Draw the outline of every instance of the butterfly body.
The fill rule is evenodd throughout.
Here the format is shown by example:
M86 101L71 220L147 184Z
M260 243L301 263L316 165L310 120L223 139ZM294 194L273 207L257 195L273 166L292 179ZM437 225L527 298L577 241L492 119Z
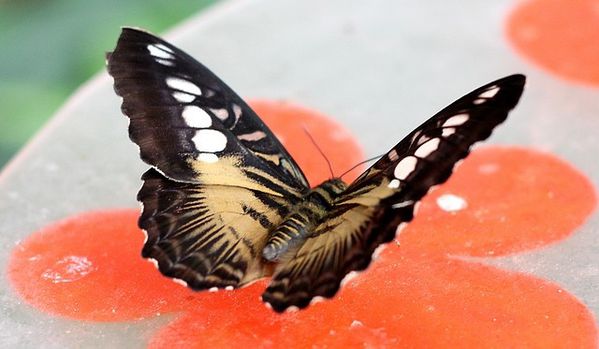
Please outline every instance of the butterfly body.
M279 312L293 306L303 308L317 297L333 297L347 274L368 268L377 247L393 240L398 229L412 220L416 205L432 187L446 181L453 171L455 164L467 156L472 145L489 137L495 127L505 120L509 112L518 102L523 90L526 77L516 74L491 82L467 94L433 116L409 134L349 185L338 179L331 179L312 189L300 168L275 136L248 105L211 71L184 52L160 38L138 29L124 28L114 51L108 55L108 71L113 78L116 93L123 98L122 111L130 119L129 136L139 146L140 156L151 168L142 175L143 185L136 198L144 205L138 224L147 236L141 255L155 262L161 273L195 290L228 289L242 287L260 278L273 275L261 298Z
M330 211L334 206L335 202L343 191L347 188L347 184L338 178L334 178L323 183L308 192L302 200L292 208L290 213L285 218L279 226L269 233L269 239L263 250L263 257L269 261L276 261L291 248L301 244L327 216Z

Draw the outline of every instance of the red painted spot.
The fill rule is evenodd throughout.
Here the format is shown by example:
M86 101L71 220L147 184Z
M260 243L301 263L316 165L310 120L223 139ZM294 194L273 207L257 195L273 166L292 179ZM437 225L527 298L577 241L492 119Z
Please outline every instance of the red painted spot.
M163 277L139 256L143 235L135 226L136 210L117 210L84 214L47 227L25 240L12 253L8 273L12 286L26 302L43 311L82 320L121 321L153 316L157 313L177 312L181 315L153 335L148 346L154 348L192 348L244 346L253 348L358 347L553 347L597 347L596 324L589 310L565 290L554 284L532 276L506 271L459 259L454 256L495 256L524 251L552 243L568 236L586 219L596 205L595 190L586 178L566 163L550 155L526 149L493 147L477 151L463 163L449 182L439 188L425 199L415 221L383 253L378 261L343 288L335 298L316 304L303 311L279 315L266 308L258 299L268 280L263 280L241 290L193 293ZM300 153L318 154L305 139L294 138L304 134L299 121L292 124L278 123L266 116L267 122L284 141L306 172L318 171L321 178L327 178L328 169L314 155L302 161ZM310 130L322 148L336 165L351 153L335 152L336 147L358 149L350 138L344 144L338 144L329 131L337 125L326 123L327 130ZM448 194L462 198L467 206L452 213L439 208L437 200ZM290 105L266 103L256 108L264 116L280 107L288 116ZM347 168L360 159L348 159Z
M595 207L596 195L591 183L575 169L556 157L523 148L504 148L494 147L474 152L459 168L446 184L433 192L422 201L417 217L398 238L403 245L402 253L408 250L446 255L490 256L510 254L546 245L567 237L579 226ZM448 195L454 195L464 200L468 207L456 212L450 212L440 209L438 202Z
M193 293L182 287L173 287L174 283L157 273L155 267L140 257L143 235L135 223L140 211L131 209L121 209L84 213L50 225L33 234L19 244L11 256L8 268L9 280L17 292L26 302L43 311L77 319L99 321L124 321L151 316L155 314L181 309L187 297L192 297ZM86 273L80 273L74 261L85 261L89 264L85 269ZM69 280L47 277L53 273L63 276Z
M538 65L563 78L597 86L599 82L599 45L595 45L596 39L599 35L599 3L595 0L529 0L520 2L508 19L506 30L509 39L519 52Z
M315 186L332 177L325 159L319 152L306 133L309 133L331 162L333 173L337 176L349 169L364 159L363 153L353 136L344 126L315 111L281 101L276 102L263 100L250 101L252 108L265 122L270 127L303 170L311 185ZM343 177L346 182L350 182L360 174L360 168Z

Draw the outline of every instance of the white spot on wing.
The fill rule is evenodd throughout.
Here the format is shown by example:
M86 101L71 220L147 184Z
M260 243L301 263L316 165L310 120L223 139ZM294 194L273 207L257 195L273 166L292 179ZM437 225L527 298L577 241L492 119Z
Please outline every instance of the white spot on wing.
M407 223L403 222L399 224L396 229L396 238L400 235L403 230L407 227Z
M154 265L157 269L159 268L158 261L156 259L152 258L147 258L146 260Z
M355 271L351 271L342 279L340 285L343 286L349 282L356 277L359 273Z
M478 97L481 98L491 98L495 96L499 90L499 87L497 86L492 86L487 90L479 95Z
M456 212L462 210L467 207L467 202L461 197L451 194L445 194L438 197L436 201L438 206L443 210L449 212Z
M415 215L417 215L418 212L420 207L421 207L421 202L418 202L414 204L413 213Z
M144 235L144 239L143 244L145 245L147 243L148 239L148 234L146 230L144 229L142 229L142 231ZM141 210L143 213L143 203L141 203Z
M286 311L286 312L290 312L290 313L299 311L299 308L296 306L291 306L287 308Z
M393 181L392 179L388 185L389 188L395 189L399 188L400 185L400 181L397 179L393 179Z
M310 301L310 305L322 302L323 300L324 302L324 298L320 296L316 296Z
M182 103L187 103L192 102L195 98L196 96L186 93L177 91L172 93L173 98Z
M225 289L226 291L230 291L234 290L234 287L230 285L228 286L226 286Z
M404 158L396 165L394 172L395 177L400 180L404 180L413 172L415 168L417 163L417 159L413 156L408 156Z
M147 48L150 54L155 57L165 59L171 59L175 57L172 55L173 51L169 48L162 44L151 44L147 46Z
M257 131L250 133L237 136L237 137L240 140L251 141L257 141L266 137L266 135L264 132L260 131Z
M399 157L397 151L394 149L388 153L388 157L390 161L395 161L399 159Z
M232 107L234 113L235 119L234 123L232 127L233 128L236 126L238 121L242 114L242 110L240 106L236 104L233 104Z
M157 62L163 65L168 66L173 66L175 65L173 61L165 59L157 58L156 57L156 62Z
M212 126L212 120L210 116L201 108L197 106L186 106L182 112L182 116L188 126L196 128L206 128Z
M375 260L377 260L380 256L380 255L387 246L386 244L381 244L375 249L372 255L372 259Z
M226 136L221 132L217 130L211 129L202 129L197 131L192 140L194 142L196 149L200 152L215 152L224 150L226 148L227 140Z
M430 154L438 149L440 143L440 139L438 138L433 138L420 146L416 151L415 154L418 157L424 158L430 155Z
M189 286L188 285L187 282L181 279L175 278L171 279L176 283L185 287Z
M410 143L411 144L412 144L419 138L422 133L422 130L418 131L416 131L412 137Z
M218 287L212 287L208 289L208 292L217 292L219 290Z
M456 132L456 129L452 127L448 127L450 128L444 128L442 132L442 136L444 137L448 137Z
M174 53L174 51L170 48L163 44L159 43L157 44L154 45L154 46L161 50L171 53Z
M232 108L236 119L237 119L241 116L242 112L242 110L240 106L236 104L233 104Z
M480 98L475 100L472 102L476 105L479 105L487 101L485 100L487 99Z
M444 122L442 126L444 127L448 127L459 126L463 124L469 119L469 115L467 114L458 114L451 117Z
M227 110L223 108L224 109L210 109L211 112L219 119L224 121L225 120L229 117L228 111Z
M175 77L170 77L166 79L166 85L172 88L179 90L186 93L198 96L202 94L201 89L196 85L190 81Z
M212 153L200 153L197 159L202 162L209 163L214 163L218 161L218 156Z

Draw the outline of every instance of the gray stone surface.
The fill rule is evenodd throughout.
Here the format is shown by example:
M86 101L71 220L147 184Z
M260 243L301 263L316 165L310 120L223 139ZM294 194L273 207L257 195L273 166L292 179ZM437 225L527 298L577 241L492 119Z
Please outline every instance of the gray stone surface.
M243 96L290 100L332 116L352 130L371 156L386 150L424 119L469 90L503 75L521 71L529 76L527 91L521 103L508 122L495 133L490 142L525 145L553 152L579 168L599 187L599 164L597 160L599 120L598 90L566 83L539 70L516 55L503 37L503 20L513 1L352 1L341 0L329 1L256 0L223 2L183 24L166 37L206 64ZM106 74L102 73L82 87L0 175L0 244L5 247L0 254L3 281L0 285L0 347L142 347L146 332L157 325L158 320L129 324L88 324L51 317L21 303L8 285L4 272L9 252L18 241L48 223L90 209L112 207L137 207L135 195L140 185L139 176L145 168L126 134L127 121L119 112L119 101ZM595 214L574 236L560 243L529 253L484 261L554 280L575 295L596 313L599 309L599 214Z

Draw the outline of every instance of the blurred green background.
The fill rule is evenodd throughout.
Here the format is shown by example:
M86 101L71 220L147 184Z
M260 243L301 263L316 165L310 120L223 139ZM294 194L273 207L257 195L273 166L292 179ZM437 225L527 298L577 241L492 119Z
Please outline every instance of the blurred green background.
M182 0L178 1L138 0L119 1L111 0L89 0L85 1L67 0L0 0L0 169L51 116L77 87L104 67L104 53L114 47L121 27L125 25L141 27L155 33L159 33L215 2L217 0Z

